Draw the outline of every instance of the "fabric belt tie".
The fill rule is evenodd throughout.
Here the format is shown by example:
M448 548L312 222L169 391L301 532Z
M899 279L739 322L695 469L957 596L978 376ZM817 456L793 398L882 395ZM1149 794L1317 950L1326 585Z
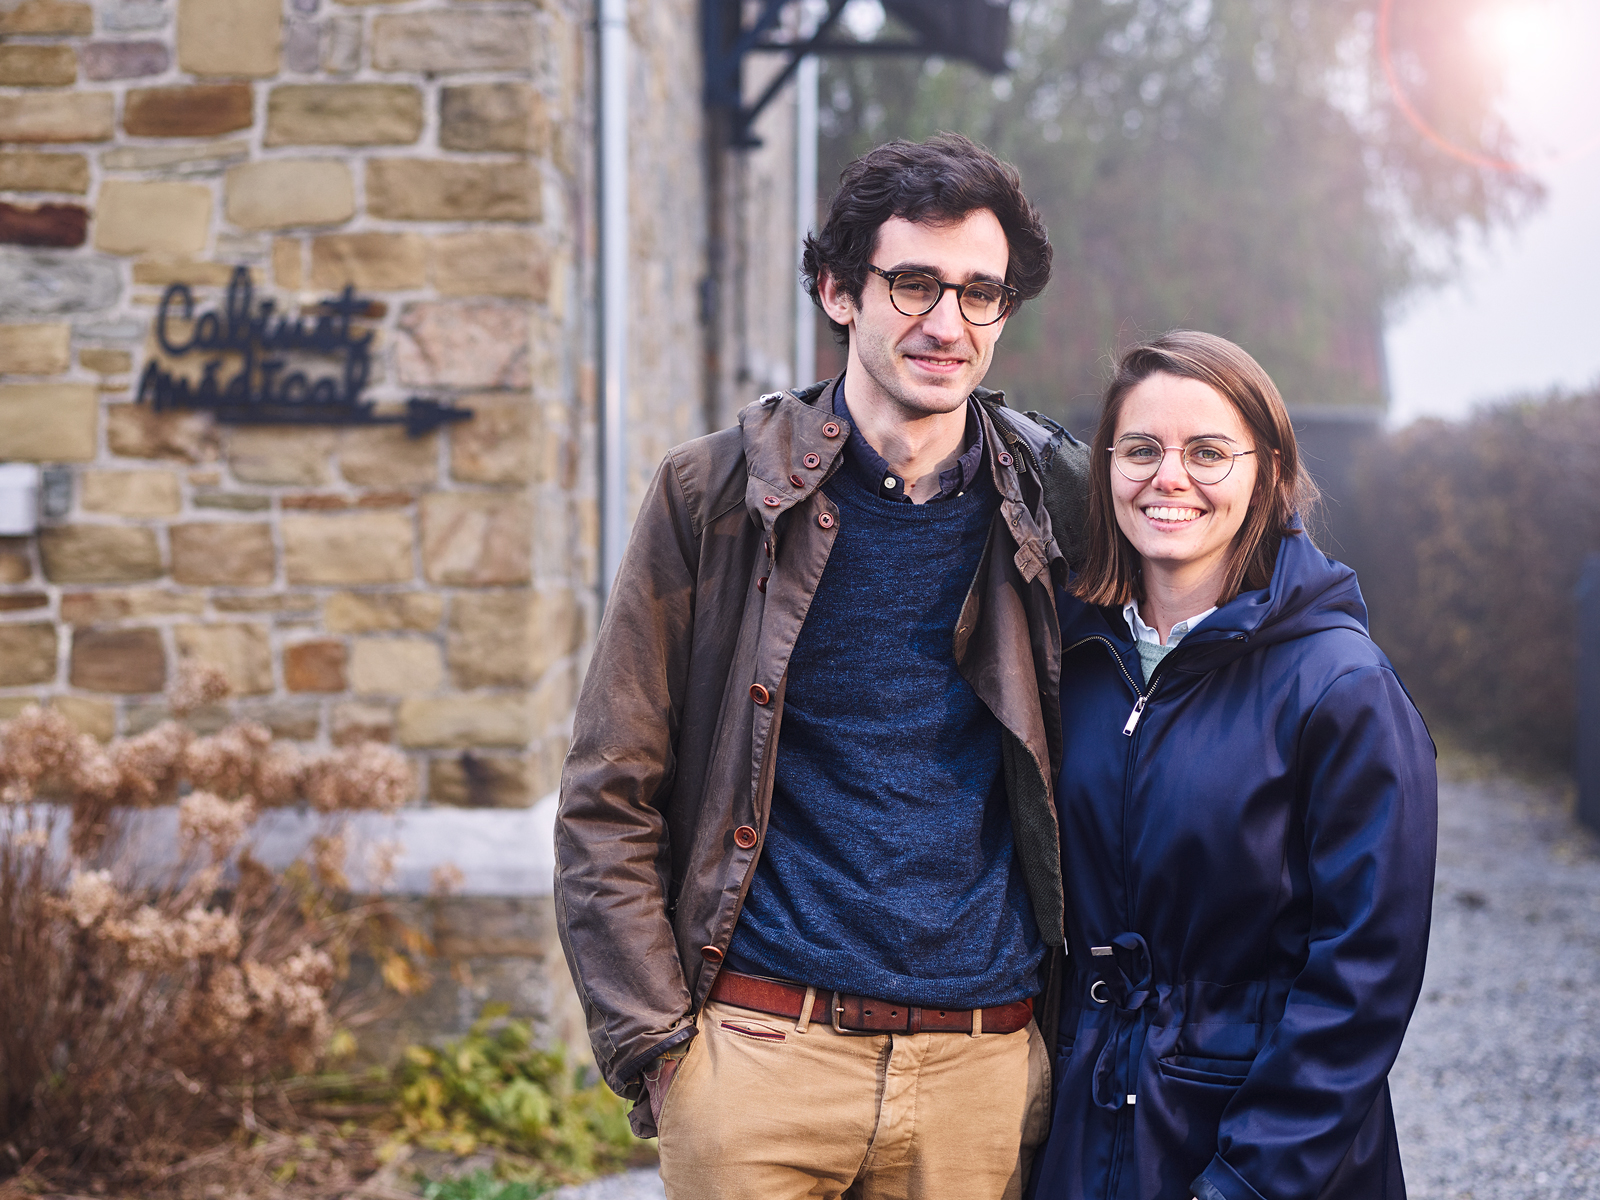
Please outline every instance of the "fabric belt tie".
M1098 973L1097 985L1102 983L1115 1020L1100 1052L1092 1076L1092 1099L1098 1107L1116 1112L1134 1100L1135 1091L1133 1072L1141 1053L1148 1020L1146 1009L1154 1005L1155 993L1152 983L1152 964L1145 940L1137 933L1125 932L1114 937L1109 946L1091 947L1091 965ZM1097 999L1095 986L1091 984L1091 997Z
M833 1027L837 1032L861 1034L939 1032L965 1033L973 1035L1013 1033L1026 1027L1033 1014L1032 998L978 1010L945 1009L911 1005L851 994L815 990L809 1021ZM746 975L724 968L718 975L708 996L710 1000L776 1016L800 1020L808 993L806 985Z

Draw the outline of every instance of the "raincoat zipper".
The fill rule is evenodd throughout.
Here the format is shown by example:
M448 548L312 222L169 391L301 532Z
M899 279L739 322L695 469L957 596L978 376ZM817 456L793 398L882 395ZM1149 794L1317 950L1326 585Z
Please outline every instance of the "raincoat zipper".
M1089 642L1095 641L1103 643L1111 653L1121 673L1136 697L1135 703L1122 730L1123 736L1132 737L1148 702L1161 676L1161 669L1164 663L1158 664L1147 686L1142 690L1124 664L1114 644L1110 639L1100 635L1091 635L1063 649L1063 655Z

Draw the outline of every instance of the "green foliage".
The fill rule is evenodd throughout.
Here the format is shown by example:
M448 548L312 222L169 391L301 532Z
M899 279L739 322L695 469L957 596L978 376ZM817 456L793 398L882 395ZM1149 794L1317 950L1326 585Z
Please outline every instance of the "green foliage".
M600 1083L585 1087L560 1050L538 1050L526 1022L505 1019L505 1006L490 1005L464 1038L439 1048L409 1046L397 1071L399 1107L405 1137L426 1147L466 1155L485 1145L534 1159L540 1174L563 1180L583 1179L623 1163L640 1148L627 1122L627 1104Z
M1238 340L1259 358L1293 405L1380 405L1384 400L1380 332L1385 306L1447 264L1462 233L1510 219L1538 191L1528 179L1470 164L1439 149L1398 113L1375 52L1376 0L1020 0L1012 6L1017 65L1000 80L953 61L825 59L822 80L824 182L856 154L892 137L922 138L943 129L967 133L1019 167L1027 193L1045 215L1056 251L1054 279L1046 294L1012 320L988 383L1011 391L1014 400L1078 424L1098 391L1107 355L1137 337L1184 325ZM1464 50L1459 34L1483 0L1409 0L1396 6L1398 62L1418 107L1462 144L1505 152L1509 143L1493 112L1497 76Z
M1577 620L1575 588L1585 555L1600 551L1600 392L1513 401L1481 412L1463 422L1424 421L1370 444L1360 460L1352 493L1357 522L1351 558L1370 609L1373 632L1428 719L1471 746L1520 764L1563 770L1573 759L1576 696Z
M552 1190L550 1186L518 1180L500 1180L489 1172L480 1169L464 1176L447 1179L422 1182L421 1194L424 1200L534 1200Z

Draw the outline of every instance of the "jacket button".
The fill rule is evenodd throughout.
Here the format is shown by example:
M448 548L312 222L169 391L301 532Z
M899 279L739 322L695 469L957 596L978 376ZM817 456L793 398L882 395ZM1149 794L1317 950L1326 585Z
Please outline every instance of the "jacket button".
M757 705L764 706L768 704L770 700L770 693L765 687L759 684L752 684L749 690L749 694L751 698Z
M780 505L782 500L776 496L768 495L763 498L763 503L767 506L772 507L776 507Z
M816 469L820 464L821 460L818 454L812 452L806 454L803 459L804 466L809 469Z
M834 516L830 513L824 512L818 518L818 522L821 527L825 529L830 529L834 527L836 523Z
M831 439L839 436L841 431L840 425L836 422L832 421L828 421L823 424L821 431L824 437Z
M767 590L768 576L763 576L758 579L757 585L758 591L763 593Z
M701 948L701 954L703 959L708 962L714 964L720 963L723 959L724 955L722 951L713 945L708 945Z
M804 487L804 480L797 474L792 474L789 478L792 485L796 487Z
M998 461L1001 465L1010 466L1013 464L1013 457L1007 452L1002 451L997 455Z
M750 849L756 845L758 838L756 830L748 825L742 825L734 831L734 840L737 846L744 849Z

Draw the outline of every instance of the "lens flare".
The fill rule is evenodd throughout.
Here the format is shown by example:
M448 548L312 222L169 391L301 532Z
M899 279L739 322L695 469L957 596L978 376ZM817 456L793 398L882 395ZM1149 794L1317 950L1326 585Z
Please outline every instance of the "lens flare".
M1594 92L1593 53L1600 34L1597 11L1587 4L1558 3L1553 0L1512 0L1472 14L1466 30L1487 63L1496 65L1504 84L1502 112L1516 110L1519 118L1511 122L1520 134L1527 130L1554 131L1577 120L1589 127L1553 139L1553 149L1533 148L1514 159L1493 155L1450 139L1424 115L1407 90L1395 64L1393 50L1393 18L1397 0L1381 0L1377 26L1377 48L1384 75L1399 110L1422 135L1446 153L1480 168L1519 173L1570 163L1600 147L1600 132L1592 132L1600 98L1589 94L1579 102L1578 92Z

